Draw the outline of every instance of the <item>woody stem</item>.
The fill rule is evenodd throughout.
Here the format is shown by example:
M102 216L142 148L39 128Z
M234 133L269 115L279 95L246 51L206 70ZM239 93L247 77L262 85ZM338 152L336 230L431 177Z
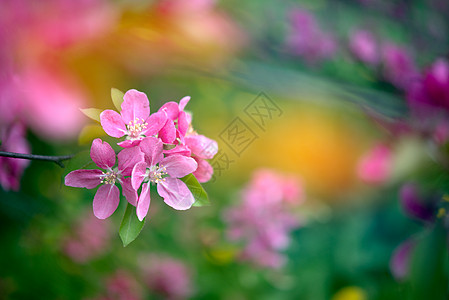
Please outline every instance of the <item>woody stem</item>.
M34 160L47 161L53 162L57 164L62 168L64 168L64 164L61 162L63 161L71 159L74 155L54 156L38 155L30 154L26 154L10 152L0 151L0 156L13 158L22 159Z

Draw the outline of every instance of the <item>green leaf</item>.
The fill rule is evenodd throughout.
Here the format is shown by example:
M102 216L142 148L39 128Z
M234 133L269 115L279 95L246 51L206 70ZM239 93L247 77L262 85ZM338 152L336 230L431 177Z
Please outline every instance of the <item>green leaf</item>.
M195 177L191 174L188 175L182 178L180 178L187 186L192 193L195 199L195 203L192 205L198 207L203 206L210 205L210 202L207 194L201 185Z
M100 114L102 111L101 109L93 108L87 108L85 109L80 109L83 114L95 121L100 122Z
M124 97L124 93L121 91L115 88L111 88L111 97L114 104L114 105L118 111L121 111L121 105L124 100L123 97Z
M141 221L137 218L136 212L136 208L132 205L128 203L126 209L125 213L122 220L119 231L119 234L125 248L129 244L134 240L135 240L140 233L145 223L145 219Z

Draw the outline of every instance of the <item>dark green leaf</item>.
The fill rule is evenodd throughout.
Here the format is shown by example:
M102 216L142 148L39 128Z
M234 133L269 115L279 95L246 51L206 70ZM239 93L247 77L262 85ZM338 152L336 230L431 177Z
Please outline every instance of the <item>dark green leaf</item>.
M120 226L119 234L125 248L129 244L134 240L135 240L140 233L145 223L145 218L143 221L139 221L136 214L136 208L132 205L128 203L126 209L125 213Z
M187 186L192 193L195 199L195 203L192 205L198 207L203 206L210 205L210 202L207 194L201 185L195 177L191 174L190 174L180 179L187 185Z

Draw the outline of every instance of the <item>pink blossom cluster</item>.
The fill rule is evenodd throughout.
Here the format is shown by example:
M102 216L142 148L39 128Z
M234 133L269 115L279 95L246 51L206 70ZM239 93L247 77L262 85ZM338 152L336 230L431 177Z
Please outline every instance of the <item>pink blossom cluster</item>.
M111 232L109 223L100 221L91 214L86 215L88 216L84 216L74 229L74 232L63 242L63 252L74 261L80 263L85 263L102 254L108 247L111 236Z
M183 262L168 256L152 254L146 257L143 257L140 262L142 266L143 278L145 285L153 292L161 296L165 299L187 299L191 296L193 292L191 279L192 273L189 267Z
M120 198L120 192L116 184L121 185L122 193L130 204L136 207L136 212L139 220L143 220L147 214L150 204L150 184L156 185L157 191L166 204L177 210L185 210L190 208L195 200L187 185L180 179L192 173L201 182L209 181L214 170L206 160L214 157L218 150L217 143L193 130L192 125L192 115L184 110L191 97L185 97L178 102L167 102L156 112L151 115L149 100L145 94L133 89L124 94L120 113L112 110L105 110L100 115L101 124L105 132L110 136L116 138L125 138L117 144L122 148L117 155L110 145L98 138L93 141L90 154L91 158L100 169L87 170L83 169L72 171L65 177L65 185L75 187L84 187L90 189L99 186L93 201L93 210L96 217L100 219L108 218L117 209Z
M284 264L285 259L280 251L285 250L290 243L289 232L300 225L297 216L292 212L292 208L301 203L304 197L302 187L297 178L280 175L272 170L262 169L255 172L250 183L242 192L242 202L234 207L230 208L224 215L225 220L228 225L227 233L230 240L241 241L244 243L244 248L241 254L241 258L252 262L262 267L279 268Z

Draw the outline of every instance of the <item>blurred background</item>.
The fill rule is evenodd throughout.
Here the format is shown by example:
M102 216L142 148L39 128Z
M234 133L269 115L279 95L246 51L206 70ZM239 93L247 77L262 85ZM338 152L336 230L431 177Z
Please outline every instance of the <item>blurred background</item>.
M77 154L89 149L94 137L109 141L101 127L81 113L80 108L112 109L111 87L126 91L133 88L147 93L153 113L166 102L192 96L187 110L192 112L194 129L218 142L220 151L210 163L214 169L212 180L203 184L212 205L178 212L164 204L155 192L143 233L124 249L117 232L127 203L123 197L116 213L107 220L97 220L92 213L93 190L65 187L62 180L75 163L69 160L62 170L56 163L0 158L0 299L328 299L339 300L394 299L447 299L448 284L447 237L448 176L449 102L449 2L442 0L282 0L187 0L110 0L4 0L0 2L0 151L51 155Z

